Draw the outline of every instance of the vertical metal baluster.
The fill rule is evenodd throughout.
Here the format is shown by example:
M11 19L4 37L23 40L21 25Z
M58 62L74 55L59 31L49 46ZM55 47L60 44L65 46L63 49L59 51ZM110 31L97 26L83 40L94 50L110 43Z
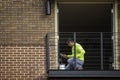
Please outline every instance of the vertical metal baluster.
M103 33L101 31L100 35L101 39L101 70L103 70L104 69L103 64Z
M76 68L76 32L74 32L74 63L75 61L74 66L74 71Z

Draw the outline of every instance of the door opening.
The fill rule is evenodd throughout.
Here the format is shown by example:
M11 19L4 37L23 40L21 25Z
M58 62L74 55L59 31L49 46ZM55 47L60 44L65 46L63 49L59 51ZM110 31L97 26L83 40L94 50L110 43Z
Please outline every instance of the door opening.
M59 4L59 32L67 32L65 31L70 32L110 32L112 31L111 27L112 29L111 22L111 10L113 5L111 4Z
M111 11L113 8L113 4L74 4L70 3L72 4L60 4L58 5L59 11L59 33L64 32L81 32L86 33L91 32L95 32L100 33L98 32L110 33L108 34L103 35L103 48L104 61L103 63L105 67L103 68L106 69L111 69L112 67L112 63L111 59L113 58L113 45L111 37L112 37L113 27L112 22L113 24L113 16ZM83 42L78 40L77 41L81 43L79 44L82 44L86 51L85 62L84 69L99 69L100 64L97 64L101 61L100 60L96 61L100 55L99 50L100 52L100 46L98 47L96 47L96 45L100 45L100 43L95 45L95 44L92 43L92 40L86 39L94 36L92 35L88 37L84 40L89 41L92 46L90 46ZM66 44L63 39L65 36L61 34L59 34L59 51L63 53L67 51L67 52L71 52L72 49L62 45L66 45ZM98 50L98 53L95 52L95 49ZM64 63L66 63L66 60L63 60ZM108 44L106 44L106 42L111 42ZM107 36L108 40L105 39ZM91 58L88 56L92 56ZM91 49L91 51L88 50ZM95 57L93 58L94 55L96 58ZM96 66L98 67L93 67ZM107 46L108 45L110 46ZM89 65L90 64L92 65Z

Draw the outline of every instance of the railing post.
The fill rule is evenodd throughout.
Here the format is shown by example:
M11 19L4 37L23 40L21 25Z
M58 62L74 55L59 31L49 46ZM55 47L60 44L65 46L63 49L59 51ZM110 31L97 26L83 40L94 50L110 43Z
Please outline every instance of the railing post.
M103 70L104 69L103 64L103 33L101 31L100 35L101 39L101 44L100 42L101 46L101 70Z
M76 70L76 32L74 32L74 63L75 61L74 66L74 70Z
M115 50L116 46L115 48L116 40L115 41L116 37L115 39L116 35L115 37L116 33L112 33L112 44L113 46L112 50L113 48L112 55L112 67L113 69L116 68L115 64L116 66L115 60L116 56L115 58L116 48Z
M49 44L50 34L48 32L46 35L46 71L48 72L50 68L50 51Z

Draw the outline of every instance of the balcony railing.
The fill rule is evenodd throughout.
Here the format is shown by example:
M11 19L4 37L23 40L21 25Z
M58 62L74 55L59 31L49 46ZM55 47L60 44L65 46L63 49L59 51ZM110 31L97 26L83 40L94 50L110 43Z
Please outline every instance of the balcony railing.
M46 58L47 65L46 69L47 69L49 75L50 75L53 77L57 76L62 77L66 75L67 76L74 76L72 75L79 77L81 76L86 77L86 76L91 77L95 77L93 76L100 77L120 77L120 66L119 55L120 57L119 50L119 33L101 32L65 32L63 33L48 33L46 36L46 54L47 60ZM68 47L66 43L66 42L68 38L72 38L74 41L74 43L80 43L85 50L86 51L85 56L85 60L83 68L83 70L79 70L79 71L74 68L74 69L69 71L64 69L61 69L60 65L67 65L67 59L64 58L60 56L61 53L66 54L70 54L71 52L71 48ZM76 51L74 51L74 60L76 57ZM75 46L75 44L73 45ZM73 47L75 48L77 47ZM77 49L73 49L75 50ZM75 75L74 74L75 72ZM111 76L112 75L114 76Z

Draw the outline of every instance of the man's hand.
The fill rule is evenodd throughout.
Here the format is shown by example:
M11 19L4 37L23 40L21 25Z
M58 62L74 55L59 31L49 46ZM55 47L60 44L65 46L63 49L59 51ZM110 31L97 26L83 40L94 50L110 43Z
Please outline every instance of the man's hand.
M66 54L62 54L62 57L67 58L67 55Z

